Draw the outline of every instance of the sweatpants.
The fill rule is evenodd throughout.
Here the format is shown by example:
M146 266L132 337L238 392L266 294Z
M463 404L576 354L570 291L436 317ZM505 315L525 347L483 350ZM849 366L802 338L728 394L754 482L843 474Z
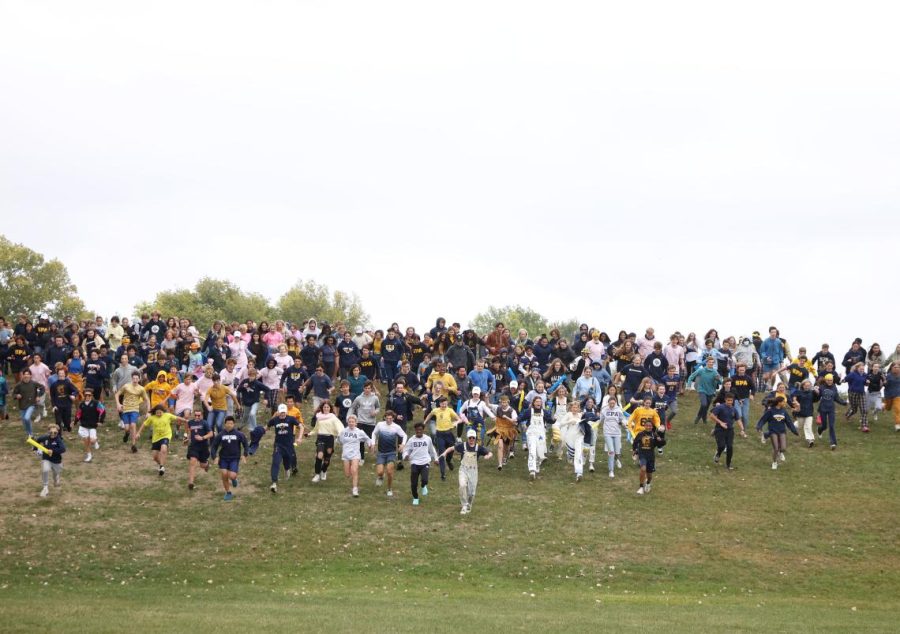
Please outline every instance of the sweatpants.
M876 417L878 410L883 409L883 403L882 398L880 392L866 392L866 402L868 410L873 413Z
M71 431L72 413L72 406L58 406L55 412L54 411L56 423L60 428L66 431Z
M450 447L455 445L456 439L453 431L438 431L434 439L435 449L439 456L439 465L442 478L445 477L447 465L452 466L452 457L446 458L442 456L443 452Z
M813 433L813 416L803 417L797 419L798 427L802 425L804 437L807 441L813 441L815 437Z
M732 428L724 429L720 426L717 425L714 433L717 446L716 456L721 456L723 452L726 454L726 466L731 466L734 451L733 447L734 433L734 429Z
M530 473L539 473L541 464L544 460L546 456L546 438L542 423L538 423L536 431L531 431L535 425L530 426L528 432L526 433L528 449L528 469Z
M62 463L53 463L48 460L42 460L41 469L42 485L47 488L49 485L51 470L55 482L58 482L61 474L62 467Z
M428 486L429 476L429 464L420 465L412 464L410 469L411 491L413 499L419 499L419 484L420 480L423 487Z
M884 398L884 409L891 412L893 416L894 425L900 425L900 397Z
M474 498L478 481L478 472L477 468L463 466L461 465L458 472L459 494L461 506L465 507L467 506L471 508Z
M275 445L272 456L271 473L271 481L274 483L278 482L280 469L283 466L286 472L292 469L296 463L296 453L293 447L286 447Z
M856 411L860 412L861 427L868 427L868 410L864 393L859 393L851 392L848 394L849 408L846 413L846 418L849 419Z
M573 445L567 445L567 451L568 455L572 460L574 467L575 476L583 476L584 458L584 435L578 434Z

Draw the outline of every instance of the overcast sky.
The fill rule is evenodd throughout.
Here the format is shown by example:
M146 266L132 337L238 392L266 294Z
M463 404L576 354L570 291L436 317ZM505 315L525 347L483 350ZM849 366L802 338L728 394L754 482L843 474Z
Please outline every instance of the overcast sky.
M0 2L0 209L4 234L66 264L87 306L104 314L130 313L135 303L169 287L189 287L202 275L226 278L275 299L299 277L359 294L375 325L429 326L438 314L464 323L488 304L524 303L553 318L575 317L605 329L717 330L737 336L776 323L791 343L816 347L826 339L842 351L855 335L891 348L900 340L897 251L900 246L900 5L894 2L522 2L82 2Z

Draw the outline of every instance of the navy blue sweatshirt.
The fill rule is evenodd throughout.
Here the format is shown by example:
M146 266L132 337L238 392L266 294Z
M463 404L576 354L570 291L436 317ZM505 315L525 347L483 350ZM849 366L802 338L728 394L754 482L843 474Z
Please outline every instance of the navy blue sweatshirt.
M758 422L756 427L758 431L762 429L764 425L768 425L768 431L766 435L777 434L783 434L789 428L792 433L796 435L798 434L797 430L789 413L784 408L774 407L766 410Z
M240 400L242 407L250 407L259 402L262 395L267 392L266 386L259 380L250 381L250 379L243 379L237 390L237 394Z
M816 400L816 394L812 389L808 390L799 389L795 392L793 396L800 405L800 409L797 415L802 418L811 417L814 415L814 403Z
M341 341L338 345L337 350L340 356L339 359L339 364L341 368L348 369L357 364L361 358L361 354L357 345L352 341Z
M292 365L283 372L281 379L281 386L289 393L300 394L303 384L308 380L309 376L305 369L302 365L298 368Z
M295 439L296 430L300 425L295 417L287 416L283 419L278 416L271 418L267 425L267 428L275 428L275 435L274 446L286 449L292 449Z
M823 384L819 388L816 400L819 402L819 413L835 413L835 402L845 406L847 403L841 399L836 387Z
M248 455L248 442L245 436L241 431L234 429L230 432L223 429L213 440L211 454L214 460L218 454L219 458L225 460L236 460L241 457L242 449L244 457Z
M50 455L41 452L41 458L55 464L60 464L62 461L62 454L66 452L66 448L61 434L57 434L55 438L51 438L49 434L38 437L35 441L52 451Z
M402 356L405 351L405 345L402 340L395 338L393 339L387 338L382 341L381 355L384 362L395 364L400 361Z

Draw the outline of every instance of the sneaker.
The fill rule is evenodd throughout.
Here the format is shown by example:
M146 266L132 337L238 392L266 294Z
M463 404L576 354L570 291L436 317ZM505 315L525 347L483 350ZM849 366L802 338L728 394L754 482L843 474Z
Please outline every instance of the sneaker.
M55 475L54 478L53 482L54 486L60 486L61 484L61 480L59 475Z
M807 441L808 445L807 444L808 448L812 448L814 446L814 442L813 440L809 440Z
M575 480L576 484L577 483L582 481L582 475L578 474L580 475L576 475Z
M440 477L441 481L446 481L446 476L442 474Z
M352 489L351 493L352 497L359 497L359 495L358 488L352 488Z
M195 486L194 483L189 483L188 485L188 489L190 490L194 490Z
M644 485L645 492L648 493L651 491L652 487L652 483L648 482Z
M775 460L772 464L772 470L777 470L778 466L778 462L776 461Z
M760 438L761 444L766 444L766 439L764 435L761 435Z
M238 487L239 485L238 479L236 478L235 478L231 480L231 483L233 487Z
M96 441L93 443L93 447L95 450L99 450L100 446L98 441Z
M291 476L295 476L298 475L298 468L295 467L290 470L290 474Z
M715 464L718 464L720 459L720 455L717 451L715 454L714 452L714 456L713 460Z
M277 493L277 483L275 483L273 482L269 488L272 493Z
M509 457L508 455L508 460L510 460L514 458L515 456L514 452L510 452Z
M419 504L419 500L418 498L414 498L412 501L412 505L414 506L418 506Z
M695 425L699 423L701 419L698 417L694 419L694 423Z
M320 474L315 474L312 480L313 483L317 483L321 481L321 477Z
M589 466L589 471L590 473L594 473L595 472L595 468L593 463L590 463Z
M223 498L224 501L229 501L233 500L234 496L231 492L226 492Z
M502 471L503 467L503 465L498 465L497 469L498 471Z
M900 424L895 424L894 428L895 430L895 432L900 432Z
M824 432L824 428L820 428L818 429L817 430L817 436L820 440L821 439Z
M47 487L43 487L40 493L40 497L47 497L49 493L49 488Z
M327 477L327 473L326 472L322 472L321 475L321 481L326 481Z
M644 487L642 486L637 490L637 494L639 495L643 495L645 492Z
M615 478L615 474L614 471L609 471L609 478Z
M129 438L130 434L127 430L123 435L122 442L123 444L127 443Z
M158 471L158 475L161 477L165 475L165 467L161 466L159 466Z
M427 486L423 486L421 490L421 494L424 496L427 496L429 492Z
M622 468L622 464L620 460L617 458L615 462L616 466L616 468L620 469Z
M779 452L779 461L782 462L786 462L786 457L784 453L783 452Z
M657 449L658 455L662 455L663 453L663 449L662 447L658 447Z
M537 472L531 471L529 476L531 481L537 480L536 479L536 473Z
M383 483L383 478L379 477L377 477L375 482L376 486L377 487L381 487Z
M735 471L736 469L737 468L731 465L729 465L726 467L728 471Z
M862 428L862 432L865 433L869 433L869 427L867 426L863 426Z
M92 460L92 454L90 453L88 453L84 459L85 464L86 463L90 463Z
M363 467L365 464L365 460L363 459L362 458L359 462L359 467Z
M132 444L131 448L131 452L133 453L137 453L138 450L136 445Z
M387 492L387 497L393 497L393 493L392 489L388 489Z
M460 513L461 515L465 515L469 513L470 511L468 505L464 505L461 509Z
M832 444L830 447L832 451L836 450L836 444Z

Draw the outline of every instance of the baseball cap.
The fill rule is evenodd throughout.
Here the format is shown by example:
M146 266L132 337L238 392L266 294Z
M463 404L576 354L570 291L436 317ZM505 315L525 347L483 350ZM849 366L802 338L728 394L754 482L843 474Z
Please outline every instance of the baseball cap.
M476 431L474 429L470 429L467 433L467 438L475 438L477 435Z
M277 412L280 413L285 413L289 410L288 409L286 404L280 404L278 407Z
M519 383L515 380L514 380L509 383L509 387L514 389L518 387Z
M474 386L471 391L472 395L481 394L481 388L477 386Z

